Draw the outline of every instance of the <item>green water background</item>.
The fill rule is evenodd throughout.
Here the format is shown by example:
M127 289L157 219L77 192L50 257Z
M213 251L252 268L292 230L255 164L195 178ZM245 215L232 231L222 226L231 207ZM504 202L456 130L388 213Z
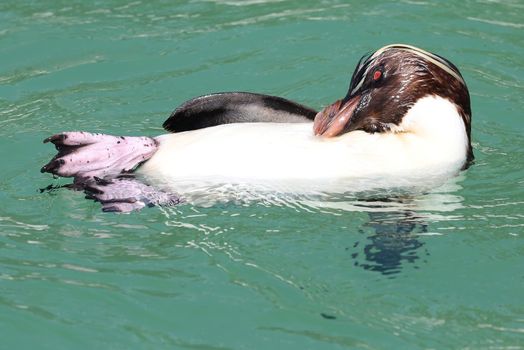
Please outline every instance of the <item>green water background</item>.
M520 349L524 347L523 179L524 9L523 1L373 1L245 1L95 1L4 1L0 3L0 204L0 349L180 348L195 349L452 349ZM393 42L410 43L441 54L459 66L471 90L476 164L444 193L418 197L409 203L373 203L366 205L335 201L306 206L279 198L248 204L225 203L207 208L188 206L149 209L130 215L104 215L96 204L71 191L38 192L41 187L67 183L39 173L39 168L54 154L41 140L61 130L81 130L130 135L155 135L162 132L160 124L176 106L189 98L211 92L238 90L280 95L319 109L345 94L354 65L363 54Z

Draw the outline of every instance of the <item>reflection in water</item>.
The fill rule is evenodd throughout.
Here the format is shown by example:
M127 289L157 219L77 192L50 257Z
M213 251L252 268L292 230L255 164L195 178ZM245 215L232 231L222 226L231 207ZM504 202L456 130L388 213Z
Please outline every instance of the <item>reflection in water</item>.
M449 214L462 207L463 198L452 193L459 189L460 177L433 192L422 194L389 194L389 198L373 197L364 198L353 195L317 193L309 195L297 195L256 188L225 185L196 190L189 196L191 204L201 208L227 206L231 204L243 207L251 207L262 206L270 208L279 207L292 210L297 215L304 213L323 215L347 216L348 212L363 213L369 217L358 229L358 240L348 250L355 266L393 278L400 272L406 263L415 268L420 268L417 264L423 261L422 256L429 255L428 251L423 248L425 243L420 240L421 236L433 235L428 230L429 225L442 219L451 220L460 218ZM184 216L178 211L180 206L160 208L167 218L166 225L203 233L204 235L225 233L234 227L213 226L206 215L194 212ZM204 241L196 243L192 237L184 246L201 249L210 256L209 250L219 250L227 253L234 260L243 255L228 246L219 246L216 242ZM64 186L50 186L40 191L54 191ZM356 218L357 214L348 220Z
M355 260L354 265L392 277L401 271L404 263L414 264L414 269L419 267L415 264L421 260L421 255L429 255L428 251L423 249L424 243L420 240L420 236L427 236L435 234L428 231L429 224L443 219L448 220L459 219L450 213L462 207L463 197L453 194L462 187L458 184L464 177L459 176L430 193L415 195L401 195L383 199L355 199L307 202L310 207L321 208L323 212L334 209L338 212L343 211L356 212L367 212L369 219L361 226L360 233L367 235L365 244L360 241L355 242L351 250L351 258Z
M301 213L316 214L321 222L325 223L325 215L332 215L342 219L334 222L354 223L356 219L360 220L363 214L367 216L365 222L356 228L357 240L351 247L346 249L354 261L353 265L369 271L373 271L393 278L408 264L419 269L419 265L429 253L424 248L425 243L421 240L421 236L428 236L436 234L429 231L429 225L438 221L460 219L453 212L462 206L463 198L453 193L459 189L460 177L434 191L422 194L396 194L388 193L388 198L383 198L375 193L373 197L364 197L347 194L326 194L318 193L307 196L288 194L236 186L208 187L205 192L201 190L193 192L190 203L198 207L229 208L250 207L255 208L260 205L270 208L279 207L292 210L293 214L302 217ZM190 215L182 218L174 212L176 207L171 210L166 207L165 213L168 218L167 225L194 229L208 233L224 232L228 230L220 227L211 228L208 216L201 222L202 217L191 223L185 221L196 216ZM200 243L199 245L207 253L208 249L215 247L213 242ZM195 247L196 243L191 240L187 246ZM237 258L242 256L242 252L236 252ZM356 233L354 228L351 233Z
M419 217L414 211L406 211L405 212L389 213L374 212L369 214L370 220L363 226L372 228L373 232L368 238L369 242L361 249L366 262L359 262L360 253L356 252L352 253L352 258L355 259L355 266L359 266L367 270L376 271L386 275L392 275L400 272L403 262L414 263L419 260L420 248L425 244L417 238L419 233L427 233L427 225L423 218ZM358 248L360 244L357 242L354 248Z

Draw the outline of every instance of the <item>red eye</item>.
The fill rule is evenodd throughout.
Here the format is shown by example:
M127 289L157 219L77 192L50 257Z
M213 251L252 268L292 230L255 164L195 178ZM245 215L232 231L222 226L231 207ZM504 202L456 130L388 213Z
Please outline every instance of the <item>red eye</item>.
M382 76L382 72L380 70L376 70L378 71L375 71L373 75L373 79L374 81L378 81Z

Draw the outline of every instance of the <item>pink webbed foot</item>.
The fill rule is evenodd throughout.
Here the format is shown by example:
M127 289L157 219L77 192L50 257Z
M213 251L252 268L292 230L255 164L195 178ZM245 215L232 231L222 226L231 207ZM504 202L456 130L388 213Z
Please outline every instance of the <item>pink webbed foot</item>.
M75 182L84 179L92 178L96 176L100 178L116 178L119 174L131 172L143 162L147 160L154 154L158 147L156 141L149 137L128 137L82 132L64 132L45 139L43 143L52 142L58 151L51 161L41 168L41 172L46 172L65 177L75 177Z
M132 177L121 177L111 180L106 180L94 177L92 181L84 183L84 189L87 199L92 199L102 204L102 210L106 212L128 212L141 209L146 206L150 207L159 205L164 206L170 206L178 204L182 202L181 198L176 195L162 191L139 181Z
M44 140L44 143L50 142L54 144L58 152L41 170L55 175L74 178L73 184L66 186L71 189L84 191L87 198L101 203L103 211L116 212L128 212L140 209L147 206L166 205L166 206L179 204L181 200L177 195L166 192L141 182L133 177L130 173L155 153L158 147L157 143L154 139L147 137L123 137L83 132L67 132L54 135Z

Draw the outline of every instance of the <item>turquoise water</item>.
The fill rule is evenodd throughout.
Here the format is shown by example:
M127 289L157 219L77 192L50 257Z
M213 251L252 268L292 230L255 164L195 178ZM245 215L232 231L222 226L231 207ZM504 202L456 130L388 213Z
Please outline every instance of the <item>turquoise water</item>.
M0 345L7 349L179 348L194 349L456 349L522 349L524 345L523 259L524 195L522 99L524 95L524 3L520 1L394 2L232 1L157 2L5 1L0 4L0 157L4 160L0 172ZM301 203L288 198L270 198L249 203L226 203L205 207L152 208L128 215L103 214L97 204L72 191L62 190L41 193L39 189L68 182L38 172L54 152L40 141L61 130L81 130L130 135L157 135L170 111L188 98L211 92L238 90L280 95L318 109L344 95L354 66L362 54L394 42L414 44L441 54L460 67L472 94L474 148L477 161L468 171L433 193L400 200L361 202L337 198Z

